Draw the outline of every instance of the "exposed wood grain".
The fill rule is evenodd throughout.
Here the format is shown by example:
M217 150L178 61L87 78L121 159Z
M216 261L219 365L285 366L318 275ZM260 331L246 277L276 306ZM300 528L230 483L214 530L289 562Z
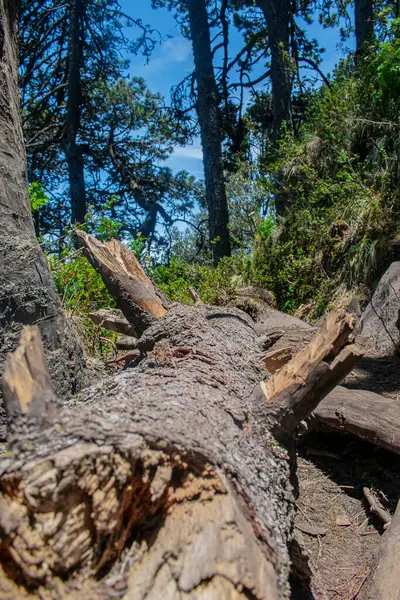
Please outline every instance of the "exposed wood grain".
M297 425L313 411L318 404L339 382L354 366L361 353L354 345L348 345L350 336L356 324L356 316L344 310L339 310L328 315L321 327L309 344L295 355L293 359L289 362L266 382L260 384L263 393L269 405L275 410L278 426L274 433L282 440L289 439Z
M10 426L16 425L18 418L23 415L34 419L37 426L42 426L48 418L54 416L57 400L52 389L50 378L47 367L39 330L38 326L24 327L21 335L20 344L16 351L8 355L6 361L6 367L1 381L7 418Z
M92 265L100 274L106 286L129 322L135 327L135 334L140 335L156 319L164 316L166 312L161 295L157 293L156 289L132 252L115 239L105 243L99 241L91 235L81 231L76 231L77 238L82 245L87 258Z

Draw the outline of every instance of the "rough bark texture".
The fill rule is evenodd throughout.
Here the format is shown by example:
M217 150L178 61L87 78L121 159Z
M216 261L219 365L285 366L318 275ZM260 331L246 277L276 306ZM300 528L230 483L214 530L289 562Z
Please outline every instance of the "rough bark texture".
M97 386L51 417L47 404L42 402L45 419L38 424L38 398L51 398L48 379L42 373L40 354L29 345L36 336L29 334L16 355L10 358L3 384L8 408L15 411L10 441L11 455L0 462L0 565L3 570L3 597L31 592L43 598L51 591L51 598L109 598L122 593L133 600L183 599L190 600L272 600L288 596L288 543L291 537L293 501L290 477L293 473L292 434L297 422L283 410L283 396L265 398L258 385L263 373L253 320L240 310L174 305L160 318L151 322L138 342L139 357L136 366ZM332 316L325 328L333 333L319 336L323 343L312 365L316 373L326 375L316 358L334 357L346 343L352 325L347 316L342 326ZM309 409L301 388L299 403L292 384L290 410L295 404L302 419ZM18 395L24 375L31 393ZM277 443L273 431L288 444L289 450Z
M273 126L272 133L272 142L275 143L278 139L281 133L283 121L287 123L289 128L291 127L291 93L292 89L291 66L289 56L289 23L290 5L289 0L257 0L257 6L262 10L267 26L269 43L271 54L271 75L272 97Z
M354 6L355 16L356 49L357 54L360 54L363 50L366 44L370 43L374 37L374 19L373 0L355 0Z
M56 294L47 262L36 241L27 192L27 183L25 169L25 156L19 110L19 94L17 82L16 2L1 2L0 4L0 265L0 372L2 372L6 353L16 348L22 326L28 324L39 324L51 376L58 395L63 399L79 389L84 381L84 362L82 348L73 329L66 319ZM0 437L4 440L5 428L4 418L0 427Z
M68 167L71 208L71 222L83 223L86 212L86 195L84 175L84 162L82 148L77 140L80 126L82 94L81 89L82 38L81 31L84 6L82 0L70 0L69 17L68 57L67 92L67 103L66 120L63 135L63 144Z
M359 437L400 455L400 403L392 399L381 396L372 392L361 390L349 390L338 385L319 405L313 413L318 422L338 430L353 434Z
M270 422L268 403L251 393L262 375L259 365L256 337L250 318L239 311L175 306L145 332L138 344L143 357L136 369L129 369L91 390L59 414L53 428L38 432L24 416L17 420L10 443L13 455L1 461L1 562L9 577L2 582L12 596L21 580L32 590L53 589L54 597L102 597L106 572L122 574L127 590L126 598L159 600L160 596L173 599L272 599L287 595L288 556L287 547L292 521L292 493L289 481L289 459L285 450L277 444L268 429ZM73 572L65 586L60 579ZM84 591L71 587L78 582Z
M209 229L212 246L214 265L224 256L230 256L229 217L223 170L222 153L221 149L222 137L218 101L218 94L214 75L208 18L205 0L186 0L189 16L194 58L196 79L198 92L197 109L201 133L206 189L206 198L209 216Z
M400 600L400 500L390 525L386 532L382 536L375 561L376 563L373 575L363 588L360 595L358 596L360 600Z

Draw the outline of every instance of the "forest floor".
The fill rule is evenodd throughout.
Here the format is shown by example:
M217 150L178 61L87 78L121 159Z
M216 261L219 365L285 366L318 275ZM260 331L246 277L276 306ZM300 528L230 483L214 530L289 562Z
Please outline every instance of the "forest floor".
M298 469L299 489L293 551L294 562L302 565L296 572L292 582L293 600L355 600L373 565L373 556L384 530L382 521L371 513L363 492L364 487L371 488L387 510L393 515L400 493L399 457L351 436L316 431L305 435L300 439L298 447ZM386 358L364 358L358 363L357 367L343 382L344 387L368 390L400 401L400 359L394 356Z

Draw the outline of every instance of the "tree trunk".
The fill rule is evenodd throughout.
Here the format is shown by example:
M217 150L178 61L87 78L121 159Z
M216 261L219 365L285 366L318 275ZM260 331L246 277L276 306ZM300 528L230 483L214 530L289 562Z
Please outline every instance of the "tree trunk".
M16 348L22 325L39 323L54 388L61 397L67 397L82 386L84 376L84 364L82 348L65 316L56 294L47 262L36 240L27 191L25 156L19 110L19 98L17 65L16 22L17 2L8 2L1 0L0 5L0 265L0 372L2 372L6 353ZM0 428L0 437L4 438L4 419Z
M188 8L198 94L198 104L197 109L201 133L206 187L206 198L208 207L210 240L212 245L213 259L215 266L222 257L231 255L229 231L229 222L228 207L224 179L222 155L222 136L218 100L218 94L214 75L208 18L205 0L186 0L187 8Z
M356 353L347 343L356 320L351 314L331 314L310 346L266 385L258 385L264 375L252 319L239 310L174 304L166 311L143 271L116 241L104 245L85 233L79 235L89 259L95 264L117 298L123 297L126 314L132 315L132 303L136 303L135 328L142 332L135 366L89 390L68 407L59 407L49 385L36 330L25 330L18 351L9 357L2 385L12 425L10 443L12 454L0 461L0 564L4 597L22 597L24 589L37 596L79 600L123 597L138 600L246 600L271 600L288 597L289 551L293 513L293 433L297 425L353 364Z
M355 16L356 49L356 54L359 55L363 50L364 46L372 41L374 37L374 21L373 0L355 0L354 6Z
M291 129L291 97L292 87L291 64L289 46L289 39L290 23L289 19L290 7L289 0L257 0L258 7L262 10L267 25L269 42L271 57L272 112L273 116L272 142L275 144L281 135L282 129L282 125L285 121L289 129Z
M69 25L68 52L67 97L67 107L63 141L64 149L68 167L72 223L83 223L86 213L86 194L84 174L84 159L81 145L77 142L80 126L82 93L81 88L82 44L81 30L82 26L83 6L82 0L70 0Z

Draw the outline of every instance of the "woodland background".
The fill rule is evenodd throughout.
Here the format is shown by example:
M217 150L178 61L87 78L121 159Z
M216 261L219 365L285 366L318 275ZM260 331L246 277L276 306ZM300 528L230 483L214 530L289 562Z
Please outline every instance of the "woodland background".
M136 252L158 284L172 300L190 301L188 287L194 286L204 301L220 304L242 287L252 284L269 290L276 307L315 320L337 303L358 293L362 307L370 298L374 285L398 252L399 194L399 156L400 28L398 1L373 2L369 0L234 1L152 2L155 11L171 11L177 23L177 33L191 41L196 69L175 85L166 99L146 86L145 80L128 75L130 57L140 55L144 62L165 39L149 24L124 13L117 1L73 0L54 6L53 2L22 0L20 18L20 68L23 123L27 152L31 202L37 235L50 262L65 309L80 319L90 348L98 350L98 335L86 316L89 311L113 304L98 276L75 249L72 232L77 223L103 241L116 237ZM206 179L202 180L185 171L173 172L164 162L176 148L190 144L201 135ZM337 65L331 76L321 70L324 28L336 28L343 42L337 54ZM320 22L322 40L309 39L309 23ZM241 40L242 46L233 54L232 39Z

